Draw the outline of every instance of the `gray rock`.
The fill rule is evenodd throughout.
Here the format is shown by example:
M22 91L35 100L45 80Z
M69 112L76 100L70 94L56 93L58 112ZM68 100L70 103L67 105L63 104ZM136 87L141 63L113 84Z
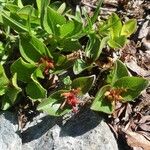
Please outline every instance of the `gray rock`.
M21 150L22 148L22 143L21 139L17 133L18 127L17 123L17 119L15 115L9 112L1 112L0 115L0 150Z
M23 150L118 150L118 147L115 139L111 131L108 126L99 115L89 110L78 114L77 114L73 117L63 122L58 118L42 115L38 116L38 118L35 118L33 122L30 123L27 128L23 131L22 135L23 139Z

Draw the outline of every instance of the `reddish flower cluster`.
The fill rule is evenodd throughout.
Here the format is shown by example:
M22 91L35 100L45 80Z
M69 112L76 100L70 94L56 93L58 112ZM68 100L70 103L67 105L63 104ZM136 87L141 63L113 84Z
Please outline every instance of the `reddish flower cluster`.
M61 94L61 97L62 95L65 99L65 100L61 106L60 108L63 109L63 107L64 107L66 103L72 107L73 111L73 112L77 112L77 106L79 103L79 98L78 100L77 95L80 91L79 87L78 89L73 89L68 92L64 93Z
M40 58L39 64L43 64L45 68L44 71L44 72L46 75L49 74L49 70L54 68L54 64L53 60L52 60L49 58L45 56L45 57Z
M116 89L111 89L108 91L106 91L105 95L107 98L109 100L113 102L113 101L117 102L115 101L119 101L123 100L123 97L120 95L124 92L126 92L126 89L122 88L114 88Z

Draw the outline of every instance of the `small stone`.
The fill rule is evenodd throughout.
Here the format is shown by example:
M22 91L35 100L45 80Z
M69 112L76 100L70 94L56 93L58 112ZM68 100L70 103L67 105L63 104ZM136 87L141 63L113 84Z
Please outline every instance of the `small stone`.
M18 134L17 133L18 128L17 121L17 117L13 114L9 112L1 112L0 115L0 150L22 150L22 141Z

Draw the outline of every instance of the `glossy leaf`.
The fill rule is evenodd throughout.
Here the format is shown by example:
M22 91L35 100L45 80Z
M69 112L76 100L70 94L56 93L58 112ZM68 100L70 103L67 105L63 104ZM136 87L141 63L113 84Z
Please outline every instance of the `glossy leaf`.
M60 107L63 102L64 102L64 98L60 95L64 92L68 92L65 90L61 90L59 91L58 91L52 94L47 98L42 100L42 102L38 105L37 110L43 111L49 114L49 115L56 116L61 116L71 111L73 109L70 107L65 106L61 111Z
M81 45L78 40L74 40L74 39L69 38L67 39L63 39L59 41L59 45L58 48L62 51L67 52L71 52L76 51L80 49L81 49Z
M52 57L49 50L47 48L42 41L41 41L37 38L33 36L23 34L21 35L20 36L20 41L19 45L20 49L20 52L23 58L27 61L33 64L37 63L38 61L39 63L40 58L44 56L46 56L52 58Z
M145 78L135 77L124 77L118 80L114 83L113 87L118 88L122 88L126 89L126 92L125 92L121 95L124 99L124 101L134 101L135 98L139 96L142 91L147 87L149 83L148 80L144 79Z
M103 49L106 45L109 38L108 37L107 35L106 37L102 38L101 42L100 40L100 45L99 49L97 49L96 53L95 51L95 56L94 60L97 60L100 56L101 53Z
M60 31L60 35L62 38L66 36L72 32L73 32L74 28L75 28L74 23L73 21L68 21L67 23L62 25L62 27L61 25L59 29Z
M11 66L11 71L13 74L17 73L17 79L26 83L30 81L31 81L31 75L35 70L37 67L35 65L28 63L25 62L25 60L24 62L22 58L20 58L14 62Z
M92 24L94 24L97 19L100 12L100 8L103 2L103 0L98 0L98 4L93 15L91 19Z
M9 81L5 73L3 66L0 64L0 95L4 95L7 89L7 87L9 83Z
M38 9L38 15L40 18L41 13L42 1L44 0L36 0L36 4Z
M74 89L80 88L80 94L83 95L81 94L86 94L91 88L92 87L95 80L95 75L90 76L82 77L77 78L72 81L72 85L71 85L73 90Z
M101 53L103 46L104 46L102 42L101 44L100 38L95 35L96 34L92 34L90 35L89 36L89 41L86 47L86 56L92 59L93 60L97 60L99 57Z
M42 28L50 34L52 34L52 31L50 25L49 27L47 12L47 8L50 2L50 0L41 0L41 11L40 9L41 13L40 16L41 24Z
M112 38L113 39L116 37L120 37L121 30L122 28L122 24L120 19L117 14L113 13L112 14L108 20L108 24L110 25L109 31L110 29L110 35Z
M92 110L97 111L103 112L109 114L111 114L113 111L114 110L113 105L114 104L110 103L112 102L106 99L104 93L105 95L105 92L109 90L111 87L110 85L106 85L104 86L98 91L92 104L91 107Z
M63 14L66 8L66 3L62 3L58 9L57 8L57 12L60 14Z
M88 68L92 66L92 65L87 64L87 62L85 62L85 61L81 59L77 59L74 64L73 69L73 71L75 75L80 73Z
M112 48L122 48L125 44L127 40L126 36L119 36L121 37L116 37L113 39L108 40L108 45Z
M59 53L53 53L53 56L54 60L53 58L55 66L53 70L51 70L51 73L56 74L62 73L64 71L73 66L74 61L72 60L68 60L66 56Z
M19 22L18 22L9 16L5 13L3 11L2 15L3 23L6 25L8 25L13 29L18 32L28 32L27 28L22 24Z
M53 34L58 35L59 34L58 30L59 32L58 28L59 26L65 24L66 22L66 20L64 16L60 14L56 11L49 7L47 7L47 22Z
M114 66L113 70L112 70L110 75L108 76L107 83L111 84L112 85L119 79L126 76L129 76L128 71L125 65L118 59L117 59L114 64Z
M17 74L14 74L13 78L12 76L12 80L10 84L8 85L7 90L5 94L1 99L2 103L2 108L1 106L2 110L5 110L12 106L16 101L17 97L19 92L21 92L21 88L19 86L18 88L17 81Z
M124 24L121 31L121 35L123 35L127 37L128 37L133 33L136 31L137 27L137 23L136 19L131 19L126 22Z
M16 5L12 5L14 4L7 3L5 6L5 8L6 8L11 12L15 13L16 12L21 8Z
M38 13L37 10L35 10L32 6L28 5L24 7L23 8L18 10L17 13L18 16L23 19L27 20L30 13L31 13L31 19L32 23L39 23L38 17Z
M22 0L17 0L13 1L13 4L17 5L19 8L22 8L23 6Z
M28 83L27 87L26 88L27 97L28 95L30 99L34 101L35 100L39 100L39 101L44 98L46 98L47 94L46 88L45 90L40 83L38 81L35 75L35 74L34 72L31 76L32 81Z

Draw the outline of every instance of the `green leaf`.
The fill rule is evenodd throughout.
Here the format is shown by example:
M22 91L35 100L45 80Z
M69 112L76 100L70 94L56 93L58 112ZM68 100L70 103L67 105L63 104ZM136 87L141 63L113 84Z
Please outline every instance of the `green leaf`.
M119 37L116 37L113 39L108 40L108 45L112 48L122 48L125 44L127 40L126 36L123 36L123 35Z
M122 28L122 24L120 19L117 14L113 13L112 14L108 20L108 24L110 25L110 30L109 28L110 32L110 35L112 38L113 39L117 37L120 37L121 30Z
M20 9L21 8L23 7L22 0L17 0L13 1L13 4L17 5Z
M64 16L60 14L56 11L49 7L47 7L47 23L49 26L51 30L54 35L58 35L59 33L58 27L66 23L66 20Z
M71 80L70 76L68 76L63 79L63 83L67 86L70 86L72 84L72 80Z
M39 23L38 14L37 10L35 10L32 6L28 5L24 7L23 8L18 10L17 13L18 16L23 19L27 20L29 15L31 14L30 19L31 17L31 22L34 23Z
M51 27L49 26L48 22L47 9L48 6L50 2L50 0L41 0L41 10L40 19L42 28L50 34L52 33Z
M89 34L89 40L86 47L86 56L93 59L93 60L97 60L99 57L101 53L103 47L102 46L104 45L101 45L101 42L99 37L95 34L91 34L90 36Z
M27 28L22 24L19 22L18 22L9 16L5 13L3 11L2 15L3 23L6 25L8 25L13 29L18 32L28 32Z
M44 43L37 38L33 36L23 34L21 35L20 36L20 43L19 41L20 52L23 58L27 61L33 64L37 63L38 61L39 63L40 58L44 56L46 56L52 58L52 54L51 56L50 52L47 48Z
M77 21L81 23L83 19L82 20L82 15L80 7L77 5L76 8L75 15L73 16L72 14L72 18L73 17L75 17ZM68 14L67 13L67 15L68 15Z
M99 25L99 29L98 32L101 37L105 37L109 35L109 32L111 26L113 26L108 24L108 20L104 21L101 21Z
M25 62L25 60L24 62L22 58L20 58L14 62L11 66L11 72L14 73L12 74L17 73L17 79L26 83L30 81L31 81L31 75L35 70L37 67L35 65L28 63Z
M5 6L5 8L6 8L11 12L15 13L16 12L21 8L17 6L9 3L8 2Z
M32 81L29 83L28 84L26 88L26 92L30 99L34 101L35 100L39 100L39 101L44 98L46 98L47 94L46 88L45 90L40 83L38 81L36 77L36 72L32 74L31 77Z
M9 81L5 73L3 66L0 64L0 95L4 95L6 93L7 87L9 83Z
M94 14L91 19L92 24L94 24L97 19L100 12L100 8L103 2L103 0L99 0L98 4L94 13Z
M83 23L76 20L72 20L74 23L74 29L69 35L68 33L68 37L71 37L75 39L78 39L84 36L83 29Z
M121 31L121 35L123 35L127 37L128 37L133 33L136 31L137 27L137 23L136 19L131 19L126 22L124 24Z
M67 58L66 56L61 54L62 53L53 53L53 57L55 57L53 59L56 67L59 66L63 65L65 62L66 64Z
M111 84L112 85L119 79L126 76L129 76L127 67L118 59L117 59L114 64L114 67L112 71L108 77L107 79L107 83Z
M37 78L39 78L44 79L45 77L43 74L44 70L43 66L39 66L34 72L34 76Z
M68 21L67 23L62 25L62 27L61 25L59 29L60 31L60 35L62 38L66 36L71 33L74 29L75 28L74 23L73 21Z
M38 15L40 19L41 10L42 4L42 2L43 0L36 0L36 2L38 10Z
M73 90L74 89L80 88L80 94L82 94L82 95L87 93L89 91L93 84L95 80L95 75L90 75L92 76L81 77L77 78L72 81L72 85L71 85Z
M126 90L127 91L122 93L124 94L120 95L124 98L124 101L134 101L135 98L139 96L142 91L147 87L149 83L148 80L144 79L145 78L135 77L124 77L118 80L114 83L113 87L118 88L122 88Z
M103 49L106 45L109 38L107 36L101 39L103 40L100 41L100 45L99 49L97 49L96 53L95 51L95 56L94 60L97 60L100 56L101 53Z
M81 49L81 45L78 40L70 39L71 38L67 39L61 39L63 40L59 41L59 45L58 48L62 51L67 52L71 52L76 51L80 49Z
M73 69L74 74L76 75L80 73L93 65L90 64L87 64L84 60L80 59L77 59L74 64Z
M62 3L58 9L57 8L57 12L60 14L63 14L66 8L66 3Z
M73 109L70 107L65 106L61 111L60 107L63 102L64 102L64 98L61 95L62 93L67 92L69 92L65 90L61 90L59 91L58 91L52 94L47 98L42 100L42 102L38 105L37 110L43 111L49 114L49 115L56 116L61 116L71 111Z
M7 90L5 94L1 99L2 103L2 108L1 106L2 110L5 110L12 106L16 101L17 97L19 92L21 92L21 88L19 86L18 88L17 81L17 74L14 74L13 78L12 76L12 83L9 85L8 86Z
M106 99L104 93L105 95L105 92L109 90L111 87L110 85L106 85L104 86L98 91L92 104L91 107L92 110L97 111L103 112L109 114L111 114L113 111L114 110L113 105L110 101Z

